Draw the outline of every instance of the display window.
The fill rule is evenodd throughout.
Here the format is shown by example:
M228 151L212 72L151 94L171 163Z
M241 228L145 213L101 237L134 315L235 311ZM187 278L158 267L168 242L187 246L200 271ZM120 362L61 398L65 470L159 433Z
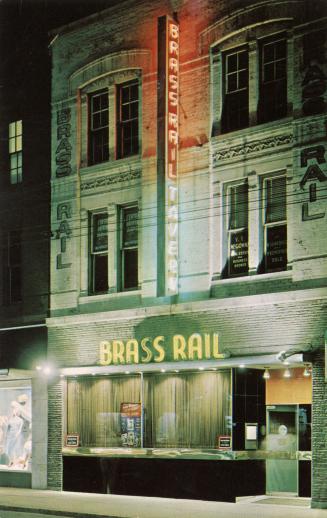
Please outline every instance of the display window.
M101 447L190 448L213 449L217 444L217 435L230 435L231 397L231 370L208 371L160 373L129 375L94 376L67 379L67 434L79 434L81 447Z
M15 386L11 384L7 386L0 385L0 469L7 470L22 470L31 471L32 439L31 386Z

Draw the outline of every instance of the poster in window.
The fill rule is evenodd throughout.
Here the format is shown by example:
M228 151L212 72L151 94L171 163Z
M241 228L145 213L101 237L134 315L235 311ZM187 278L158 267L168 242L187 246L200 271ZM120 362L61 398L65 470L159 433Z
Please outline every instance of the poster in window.
M108 218L107 214L94 215L94 229L93 248L93 252L97 252L106 251L108 246Z
M138 241L138 216L137 207L133 207L124 209L123 214L123 243L124 247L136 246Z
M140 403L126 403L121 403L120 411L121 433L122 446L129 447L141 447L141 415L142 415Z
M229 275L240 275L248 273L248 233L247 229L239 231L230 233L230 243L229 266Z
M266 267L267 271L278 270L282 270L286 269L287 263L287 234L286 225L278 225L280 226L267 227L267 233L266 256Z

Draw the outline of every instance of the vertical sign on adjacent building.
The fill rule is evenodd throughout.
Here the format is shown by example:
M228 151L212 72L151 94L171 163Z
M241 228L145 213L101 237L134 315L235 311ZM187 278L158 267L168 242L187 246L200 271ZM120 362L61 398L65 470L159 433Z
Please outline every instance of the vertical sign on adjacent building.
M178 116L179 78L179 27L177 22L169 16L163 16L158 19L158 122L157 157L158 163L157 167L158 177L158 289L159 295L176 295L178 290L178 138L179 125Z

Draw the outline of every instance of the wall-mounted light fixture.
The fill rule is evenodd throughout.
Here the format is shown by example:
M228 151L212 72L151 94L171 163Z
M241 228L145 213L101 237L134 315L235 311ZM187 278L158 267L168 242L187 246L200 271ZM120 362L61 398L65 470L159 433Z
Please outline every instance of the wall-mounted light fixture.
M267 380L270 379L270 373L268 369L269 368L265 368L264 374L263 375L263 379Z
M290 378L291 376L291 372L289 368L285 369L283 376L286 378Z

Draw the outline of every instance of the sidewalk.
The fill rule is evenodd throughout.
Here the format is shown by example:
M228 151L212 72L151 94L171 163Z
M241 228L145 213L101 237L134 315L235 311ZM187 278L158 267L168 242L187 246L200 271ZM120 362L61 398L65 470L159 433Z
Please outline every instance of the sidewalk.
M213 502L194 500L183 500L99 494L59 492L11 488L0 488L0 515L6 511L16 511L18 516L24 518L29 513L52 516L87 518L93 517L128 518L254 518L327 518L327 510L309 509L309 501L301 499L291 499L295 505L288 505L289 501L285 499L280 500L272 498L267 499L263 498L249 502L247 498L238 503Z

